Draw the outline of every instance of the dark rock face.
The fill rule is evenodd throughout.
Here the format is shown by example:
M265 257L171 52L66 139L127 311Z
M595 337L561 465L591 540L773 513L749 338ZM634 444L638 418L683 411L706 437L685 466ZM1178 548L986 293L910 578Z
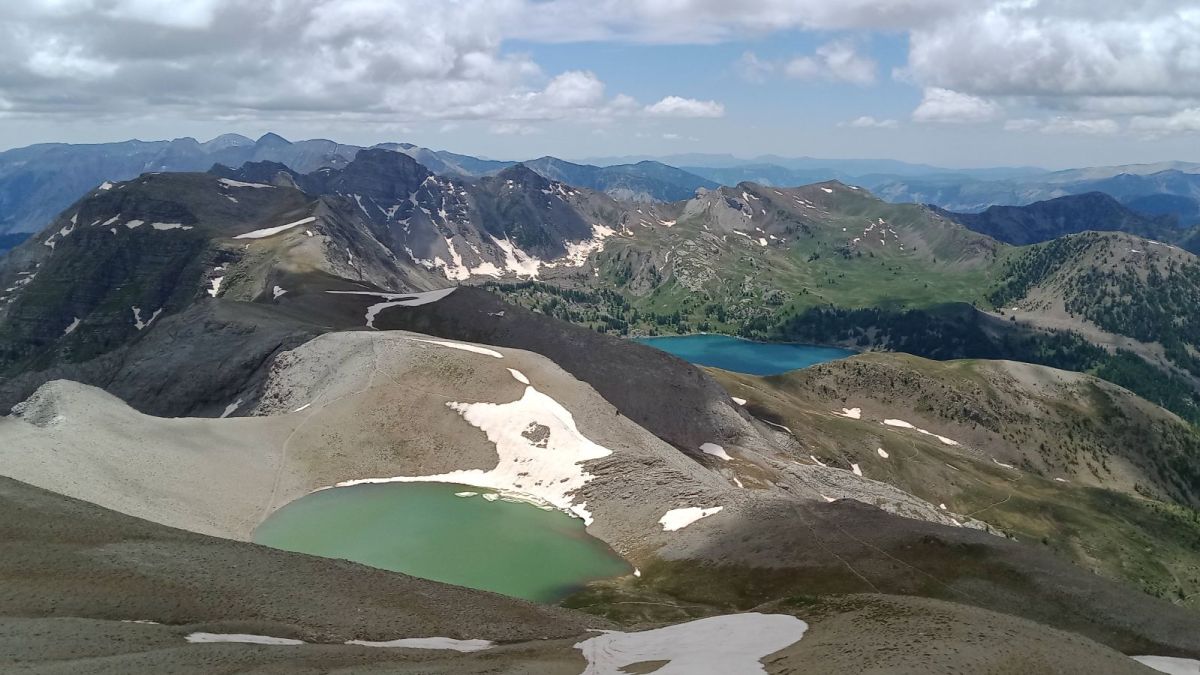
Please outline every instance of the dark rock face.
M353 161L339 172L319 172L309 179L315 183L323 173L326 177L323 185L319 186L320 193L355 194L390 203L407 198L421 187L425 180L434 174L406 154L378 149L366 149L358 152Z

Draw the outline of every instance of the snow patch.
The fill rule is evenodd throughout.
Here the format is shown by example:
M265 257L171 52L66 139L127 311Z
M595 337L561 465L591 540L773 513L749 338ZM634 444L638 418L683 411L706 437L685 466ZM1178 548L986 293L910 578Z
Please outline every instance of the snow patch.
M106 191L110 190L113 186L112 182L104 181L98 188L99 191Z
M387 301L369 306L366 313L366 327L375 328L374 321L381 310L395 306L419 306L437 301L447 296L458 287L450 287L434 291L401 294L371 291L344 291L330 290L325 292L333 294L364 295L385 299Z
M351 640L344 644L351 645L382 648L399 648L441 650L449 650L461 652L474 652L488 649L496 645L492 641L477 639L462 640L443 637L427 637L425 638L407 638L388 641L373 641Z
M854 407L856 408L843 408L840 413L834 413L840 416L852 419L861 419L862 412L860 408Z
M224 178L219 178L218 182L227 187L254 188L274 188L275 186L267 184L245 182Z
M131 309L133 313L134 323L137 330L142 330L152 324L155 319L159 316L162 311L162 308L156 309L147 320L143 321L141 314L141 309L134 305Z
M881 458L888 459L890 455L889 454L889 453L882 448L877 448L877 452Z
M521 399L507 403L477 403L447 402L447 406L460 414L467 423L483 431L496 447L498 464L491 470L460 470L438 475L355 480L338 483L338 487L367 483L406 482L442 482L468 485L500 491L507 497L539 504L548 504L582 519L589 526L593 519L584 502L576 503L575 493L594 477L580 463L609 456L612 451L591 441L580 433L570 412L556 400L540 392L532 386L527 386Z
M746 399L737 397L731 397L731 400L738 405L742 406L746 405L747 401Z
M906 421L898 419L885 419L882 424L893 427L913 430L919 433L936 438L942 443L949 446L958 446L961 444L954 440L917 427Z
M178 229L184 231L193 229L193 226L186 226L180 223L167 223L156 222L149 224L153 229L162 231Z
M794 616L779 614L742 613L711 617L640 632L602 631L600 635L575 644L588 662L583 675L623 675L629 665L638 663L668 661L666 665L654 671L655 675L766 675L761 659L800 641L809 626Z
M195 632L186 636L185 640L190 643L237 643L267 645L284 645L290 646L306 644L300 640L248 634L222 634L202 632Z
M658 521L662 526L664 531L676 531L682 529L699 520L721 511L724 508L719 506L710 508L691 507L668 510Z
M277 285L273 287L272 293L273 299L277 299L288 292L288 291Z
M709 442L701 445L700 449L703 453L717 457L725 461L729 461L733 459L725 450L722 446Z
M860 467L858 463L851 463L851 469L854 474L861 477L863 474Z
M474 353L490 356L496 358L503 358L502 354L494 350L480 346L462 343L439 340L406 337L408 340L432 344ZM509 369L515 377L521 374L517 371ZM523 375L517 379L524 379Z
M507 369L514 378L519 382L526 385L530 385L530 381L521 371L511 368Z
M211 287L206 291L210 296L214 298L218 295L224 276L218 276L210 280Z
M823 187L821 189L825 192L829 194L832 194L834 191L832 189Z
M243 399L239 398L234 402L226 406L226 407L220 416L223 419L228 417L240 407L243 403Z
M996 464L1002 467L1014 470L1016 470L1015 466L1005 463L1001 462L994 458L991 460Z
M235 236L234 239L259 239L269 237L295 227L301 225L313 222L318 219L314 216L309 217L276 227L260 229L243 234Z
M1171 675L1200 675L1200 660L1177 657L1144 655L1129 657L1152 669Z
M64 337L69 335L77 329L81 321L79 317L74 317L72 322L65 328L63 335Z
M135 229L141 225L145 224L145 221L138 219L134 219L126 222L124 225L129 229Z

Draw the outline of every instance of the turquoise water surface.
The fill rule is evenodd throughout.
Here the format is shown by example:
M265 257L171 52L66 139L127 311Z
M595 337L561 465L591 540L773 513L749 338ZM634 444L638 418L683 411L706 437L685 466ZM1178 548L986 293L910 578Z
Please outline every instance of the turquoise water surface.
M850 356L856 352L840 348L788 343L763 343L722 335L688 335L678 336L637 338L637 341L670 353L694 364L754 375L772 375Z
M538 602L557 602L592 580L628 574L633 568L600 540L588 535L582 521L555 510L545 510L530 504L505 501L489 490L462 485L427 482L368 484L327 489L304 496L278 510L255 530L253 541L276 548L351 561L432 580L505 594Z

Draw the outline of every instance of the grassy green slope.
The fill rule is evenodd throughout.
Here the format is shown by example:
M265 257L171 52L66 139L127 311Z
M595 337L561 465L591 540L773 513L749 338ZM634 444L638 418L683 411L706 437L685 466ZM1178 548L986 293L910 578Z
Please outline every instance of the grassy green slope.
M1200 512L1195 511L1200 490L1200 433L1166 412L1118 388L1085 376L1022 364L979 361L935 362L899 354L870 354L766 379L717 371L716 375L733 395L746 398L752 414L805 432L798 439L804 454L841 467L856 462L867 477L893 484L952 512L982 520L1023 541L1035 542L1103 576L1128 582L1153 595L1190 607L1200 607ZM888 418L904 420L961 443L952 447L931 436L880 424ZM836 414L844 407L861 407L861 420Z

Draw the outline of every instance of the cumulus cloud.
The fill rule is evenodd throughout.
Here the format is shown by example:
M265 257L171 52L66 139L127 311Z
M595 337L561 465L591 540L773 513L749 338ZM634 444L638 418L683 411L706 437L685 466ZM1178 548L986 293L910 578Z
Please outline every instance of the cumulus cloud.
M746 81L758 83L764 82L777 68L777 64L769 60L764 60L752 51L745 51L735 64L735 70L740 77Z
M1114 120L1105 118L1097 119L1077 119L1059 116L1049 120L1041 129L1042 133L1055 134L1100 135L1109 135L1118 132L1120 128L1118 123Z
M1160 135L1168 133L1193 133L1200 132L1200 106L1183 110L1168 116L1134 116L1130 122L1130 128L1151 135Z
M30 0L9 11L0 26L0 99L4 115L64 114L87 118L135 116L156 113L248 119L327 119L392 124L403 121L480 119L521 123L561 119L592 121L635 115L672 116L720 116L721 103L669 96L648 106L624 95L610 96L595 73L581 69L548 74L527 54L505 52L502 43L513 35L512 26L538 12L530 0L446 0L434 4L412 0L305 0L251 3L228 0L197 0L185 3L163 0Z
M725 111L723 105L715 101L709 100L700 100L675 96L668 96L655 103L647 106L644 109L647 114L658 117L711 118L722 117Z
M823 30L867 29L900 30L931 23L962 10L967 3L956 0L839 0L741 0L737 3L710 0L545 0L537 4L537 9L513 29L522 38L543 41L623 40L652 43L708 43L756 36L775 31L800 29Z
M548 119L610 120L622 116L721 116L725 110L719 102L654 94L643 102L605 91L604 82L588 70L548 71L529 54L507 48L517 40L540 42L610 41L667 44L752 40L779 31L817 31L835 38L810 54L773 62L747 51L734 69L751 82L777 75L868 85L877 79L878 65L845 36L880 30L906 37L908 60L895 72L925 93L912 119L925 122L975 122L1000 118L1007 108L1021 108L1023 116L1109 121L1148 132L1181 133L1190 130L1193 111L1200 107L1200 8L1187 0L770 0L440 0L297 0L265 2L230 0L25 0L7 8L0 24L0 115L62 114L84 119L157 113L242 119L292 117L392 124L419 120L478 119L524 123ZM1109 133L1103 123L1083 133Z
M1058 116L1045 120L1022 118L1007 120L1003 127L1006 131L1025 132L1039 132L1044 134L1069 135L1111 135L1120 131L1120 124L1115 120L1108 118L1075 118L1064 116Z
M790 77L802 79L813 79L818 78L847 82L860 85L869 85L875 82L877 65L875 61L858 53L853 44L844 40L827 43L817 48L813 55L793 59L785 65L784 72Z
M838 124L841 126L855 128L884 128L889 129L898 127L898 121L894 119L878 119L872 116L861 116L852 120Z
M924 90L923 99L912 114L913 120L919 122L960 124L985 122L996 118L1000 112L1000 107L993 102L968 94L943 88L931 87Z

